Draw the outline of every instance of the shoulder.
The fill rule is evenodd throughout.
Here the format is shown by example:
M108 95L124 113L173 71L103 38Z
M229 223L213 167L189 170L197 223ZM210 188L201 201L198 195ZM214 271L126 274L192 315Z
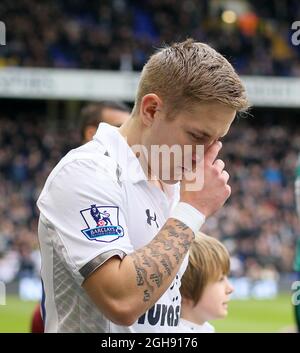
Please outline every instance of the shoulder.
M118 177L118 164L109 156L105 154L105 151L100 150L93 144L86 146L87 144L71 151L64 157L61 160L51 172L47 179L38 201L38 206L41 202L41 200L50 197L58 196L62 203L63 198L62 195L67 196L77 195L87 193L101 196L104 192L116 197L120 194L121 188Z
M187 320L185 320L181 318L180 319L177 327L177 331L181 333L190 333L194 332L192 328L192 323Z
M178 332L185 333L214 333L215 331L214 327L210 324L207 322L201 325L199 325L193 322L181 318L179 322L178 328Z
M117 181L117 175L116 171L118 167L118 163L114 159L109 156L103 148L93 141L91 142L73 150L72 150L64 157L61 160L53 170L49 176L47 181L48 185L53 182L62 179L68 178L71 183L79 181L78 177L82 181L91 177L94 180L98 178L108 178Z

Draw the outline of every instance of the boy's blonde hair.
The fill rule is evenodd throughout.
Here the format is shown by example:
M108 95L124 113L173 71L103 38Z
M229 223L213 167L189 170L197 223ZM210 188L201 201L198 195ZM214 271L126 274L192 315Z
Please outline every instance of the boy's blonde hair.
M217 281L222 275L228 275L230 271L230 257L228 252L224 245L219 241L212 237L200 232L200 233L196 235L195 239L190 248L189 261L187 268L182 278L182 282L180 290L182 296L187 299L192 299L195 305L201 299L204 289L209 283Z
M168 116L173 116L178 112L182 110L192 109L194 104L214 102L218 101L232 108L238 112L247 110L249 104L244 86L239 77L231 65L223 56L208 45L200 42L195 42L192 38L187 40L162 49L150 57L150 58L143 68L138 87L135 105L133 111L133 115L137 115L139 111L142 99L146 94L153 93L157 94L164 102Z

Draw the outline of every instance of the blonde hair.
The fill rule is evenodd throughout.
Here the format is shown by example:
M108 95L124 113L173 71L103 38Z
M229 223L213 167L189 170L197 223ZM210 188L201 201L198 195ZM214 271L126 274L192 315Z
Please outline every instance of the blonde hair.
M174 115L182 109L187 109L196 103L205 103L218 101L232 108L238 112L246 111L250 107L244 86L239 77L231 65L223 56L208 45L200 42L195 42L192 38L187 40L162 49L150 57L150 58L143 68L137 91L136 101L133 111L133 115L137 115L141 104L142 99L146 94L153 93L157 94L162 99L165 104L168 115Z
M189 256L189 261L188 266L182 278L182 283L180 289L181 295L185 298L192 299L195 305L201 299L204 289L209 283L217 281L221 275L228 275L230 270L230 257L228 252L224 245L218 240L203 233L196 234L196 236L194 241L191 246Z

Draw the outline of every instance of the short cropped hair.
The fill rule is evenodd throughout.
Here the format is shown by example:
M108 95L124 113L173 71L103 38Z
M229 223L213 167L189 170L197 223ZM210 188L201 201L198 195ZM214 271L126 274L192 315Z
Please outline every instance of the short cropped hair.
M205 288L209 283L217 281L222 275L228 275L230 271L230 257L228 251L220 241L210 236L208 236L203 233L198 233L190 248L189 257L189 262L186 270L182 278L182 283L180 289L182 297L193 300L195 306L201 298L202 295Z
M101 101L96 103L90 103L82 108L80 115L81 127L80 132L81 130L81 138L84 139L84 135L85 131L88 126L92 126L97 128L99 124L103 121L102 113L104 109L111 109L130 113L130 109L125 103L114 101Z
M166 106L166 110L169 117L196 104L214 102L220 102L232 108L238 112L245 112L249 107L249 103L244 85L232 66L223 56L207 44L196 42L192 39L187 39L186 41L163 48L150 57L150 58L143 68L137 91L133 115L137 115L139 111L142 99L146 94L155 93L162 99Z

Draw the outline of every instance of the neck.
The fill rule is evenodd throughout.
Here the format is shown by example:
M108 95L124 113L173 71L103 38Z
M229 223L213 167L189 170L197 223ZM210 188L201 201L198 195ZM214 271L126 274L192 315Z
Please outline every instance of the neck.
M140 145L142 144L141 138L142 134L142 127L137 117L131 116L131 118L124 123L119 129L120 132L122 136L126 139L129 146Z
M198 325L202 325L208 320L202 314L196 311L192 304L190 304L182 303L181 312L181 318L191 322Z
M131 148L135 145L135 148L133 148L134 152L138 152L136 150L136 146L143 146L142 136L143 132L143 128L139 118L132 116L129 120L122 125L119 130L121 134L126 140L128 144ZM142 168L150 183L163 190L162 184L160 180L152 173L145 154L142 149L139 149L140 152L138 158Z

